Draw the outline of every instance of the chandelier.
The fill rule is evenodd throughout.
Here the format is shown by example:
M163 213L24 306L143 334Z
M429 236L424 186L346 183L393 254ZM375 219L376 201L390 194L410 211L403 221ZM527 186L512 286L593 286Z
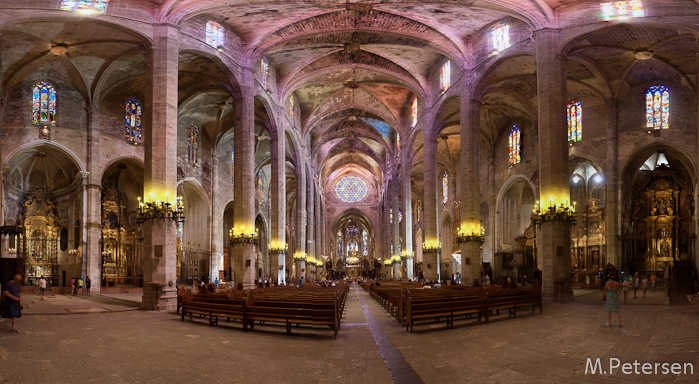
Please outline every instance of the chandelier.
M149 201L142 202L140 196L138 199L137 223L142 224L147 220L156 219L170 219L176 222L184 222L184 205L180 196L177 197L174 206L169 201L169 193L165 193L165 201L156 200L153 193L149 193L150 198Z
M485 239L484 227L477 228L473 225L469 231L463 225L459 230L457 234L456 241L459 244L470 242L476 242L483 243Z
M576 205L575 201L571 207L570 200L566 198L563 203L557 205L553 203L553 198L549 198L549 207L541 211L540 201L537 201L531 217L531 220L536 224L540 226L543 222L556 221L566 222L574 226L576 225L576 214L575 209Z
M269 253L278 255L281 254L286 254L286 253L288 249L288 244L284 242L285 243L277 242L272 242L269 247Z
M435 241L427 241L423 243L423 253L437 253L441 251L442 247L441 242Z
M306 260L307 256L308 255L304 252L298 251L293 255L293 259L295 260L302 261Z
M230 244L245 243L258 244L258 231L253 227L240 226L236 229L235 227L231 228L229 232Z

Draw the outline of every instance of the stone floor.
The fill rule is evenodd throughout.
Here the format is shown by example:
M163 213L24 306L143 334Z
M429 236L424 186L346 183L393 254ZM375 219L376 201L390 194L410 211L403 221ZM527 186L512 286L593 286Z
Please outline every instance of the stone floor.
M25 295L23 317L17 321L21 334L10 333L8 319L0 321L0 383L392 383L544 383L697 382L699 378L699 304L675 306L659 305L664 295L660 292L648 293L648 298L630 299L630 304L621 308L622 327L607 327L600 291L578 291L575 304L545 304L543 315L522 312L517 319L508 319L506 315L493 318L490 324L456 323L457 330L446 330L443 323L423 325L415 334L408 333L363 291L355 286L350 292L341 329L336 340L329 329L306 331L300 335L286 336L281 328L257 327L259 332L242 332L240 322L211 327L201 320L182 322L176 314L139 311L137 305L140 294L125 294L93 297L54 295L41 302L36 295ZM693 363L695 374L638 375L623 374L620 367L611 375L585 375L587 358L601 358L602 368L607 369L611 358L618 358L623 363Z

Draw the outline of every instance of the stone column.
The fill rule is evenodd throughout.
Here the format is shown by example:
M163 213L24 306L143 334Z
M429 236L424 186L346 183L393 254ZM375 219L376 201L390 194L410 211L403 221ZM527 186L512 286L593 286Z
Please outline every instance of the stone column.
M101 239L101 181L98 176L102 174L99 159L99 141L96 134L97 128L96 116L98 113L93 109L87 113L90 117L90 123L88 129L88 141L87 145L88 161L88 169L93 171L83 173L85 190L86 188L87 212L85 224L86 230L85 243L83 247L86 263L84 275L91 279L91 293L99 294L101 290L101 249L100 245Z
M543 29L535 32L534 36L536 41L539 139L540 197L542 208L548 207L550 199L555 204L560 204L570 197L569 170L569 160L565 112L566 104L566 63L560 52L560 44L559 29ZM573 301L571 262L571 227L569 223L561 221L547 221L542 224L538 236L538 248L543 267L543 277L542 292L545 298L563 303Z
M314 237L315 255L318 260L323 261L321 224L322 220L321 209L321 196L319 188L317 181L317 178L314 174L313 178L314 182L315 195L314 204L315 202L314 213ZM323 278L322 273L323 268L319 267L316 268L317 274L317 279Z
M412 201L411 166L411 151L407 148L401 152L402 175L401 175L403 219L401 230L404 240L404 250L408 256L403 259L404 276L403 280L411 280L414 278L413 237Z
M147 53L146 86L144 112L145 128L144 141L145 156L144 167L144 198L175 203L177 190L177 133L179 29L171 25L155 25L154 30L154 44L151 50ZM176 310L176 226L175 221L157 218L148 220L143 225L144 244L142 253L144 281L142 307L148 309ZM160 308L156 303L160 294Z
M606 262L615 265L620 271L624 268L621 262L623 259L620 254L622 248L618 246L619 224L619 201L620 185L618 175L618 105L616 101L611 98L607 100L607 128L606 132L607 156L607 163L605 179L606 192L605 211L605 232L606 254ZM579 202L583 208L586 202Z
M306 253L306 226L304 222L304 216L306 212L306 195L307 191L306 187L305 162L303 159L305 158L305 153L302 149L296 167L296 179L297 183L296 206L296 219L297 223L296 228L296 253ZM295 270L294 271L294 277L298 279L303 276L302 270L305 270L305 260L294 259Z
M424 111L423 127L424 133L424 145L423 149L424 159L424 194L423 198L424 204L424 242L427 244L439 244L439 240L437 228L438 214L437 187L437 133L432 124L432 112L429 108ZM439 278L438 274L439 252L423 252L423 272L425 280L436 280ZM446 248L450 245L444 245Z
M83 224L82 228L81 241L81 272L80 272L83 282L87 274L87 255L88 257L87 248L87 236L88 232L87 228L88 218L88 177L91 173L87 171L81 171L80 173L82 184L82 189L83 193L81 214L82 213L81 221Z
M254 69L250 67L243 67L241 73L240 85L242 97L234 102L234 135L235 165L236 169L234 181L234 232L252 233L255 229L255 165L254 161L255 149L254 122L254 98L253 93ZM231 264L233 273L232 280L235 285L242 283L244 287L253 287L255 278L255 244L247 242L235 242L232 246L232 257Z
M315 257L315 244L314 221L315 218L314 213L315 202L314 204L315 194L315 190L312 176L307 169L307 196L306 201L307 205L306 216L306 230L307 240L306 251L308 256ZM315 269L310 268L312 264L307 263L305 276L308 278L314 277L311 272Z
M276 249L277 255L276 265L271 259L272 267L276 268L277 280L278 284L282 284L285 279L286 259L286 253L278 250L285 248L286 242L285 230L286 222L286 186L285 163L285 139L283 126L274 128L278 131L271 137L271 181L270 185L271 201L271 230L270 243L272 248ZM280 109L278 116L283 116L283 109ZM270 255L272 259L275 255Z
M398 164L397 160L394 164L392 179L391 183L393 188L393 193L390 195L391 199L391 206L393 210L393 220L391 226L391 236L393 240L393 248L392 256L396 256L400 257L401 250L400 241L400 225L399 221L400 203L400 189L398 177ZM400 263L394 262L392 266L393 268L393 280L400 280Z
M222 229L223 225L223 211L220 206L219 199L219 181L220 163L218 154L216 148L212 148L212 164L211 199L211 207L209 224L210 226L210 248L211 252L210 257L209 273L211 281L215 281L219 274L219 269L223 255L223 250L221 242L223 237ZM230 173L230 162L226 161L225 163ZM223 112L219 112L219 120L222 113Z
M479 234L481 229L480 204L480 103L473 91L473 76L469 73L464 73L462 87L460 114L461 125L460 146L460 174L458 178L460 182L461 201L460 212L460 232L472 234L476 230ZM463 284L470 285L479 280L481 259L480 254L481 241L468 241L461 244L461 279Z

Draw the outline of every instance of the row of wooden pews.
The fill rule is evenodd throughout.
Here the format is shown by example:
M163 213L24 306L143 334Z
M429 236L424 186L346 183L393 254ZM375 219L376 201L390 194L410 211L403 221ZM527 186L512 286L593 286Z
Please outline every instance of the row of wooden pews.
M407 330L413 331L413 327L417 324L425 324L424 320L432 320L436 322L445 320L447 328L454 328L454 321L458 319L469 319L476 315L479 323L484 319L487 324L491 316L500 314L500 310L507 310L509 317L516 318L517 312L526 307L531 307L533 314L536 308L543 314L541 291L539 286L510 289L504 289L498 286L476 287L470 287L459 285L451 285L436 289L424 289L420 283L382 282L380 286L368 281L362 283L362 287Z
M194 314L202 318L207 317L210 325L217 325L219 318L233 319L242 321L244 331L255 329L255 323L262 324L283 324L286 328L286 333L291 334L292 325L299 328L303 325L311 326L328 326L333 330L335 338L340 326L346 300L350 285L342 284L335 287L311 287L305 288L283 287L270 287L247 290L232 290L228 293L218 294L192 294L191 290L178 290L178 302L181 302L182 322L188 314L191 321Z

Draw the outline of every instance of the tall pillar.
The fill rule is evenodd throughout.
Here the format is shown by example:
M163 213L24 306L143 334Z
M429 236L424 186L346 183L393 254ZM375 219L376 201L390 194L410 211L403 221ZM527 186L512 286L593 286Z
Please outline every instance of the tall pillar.
M566 63L560 52L560 31L556 29L543 29L535 32L534 36L536 41L539 139L540 195L541 204L544 209L549 205L549 201L556 205L565 203L570 197L569 170L569 160L565 113L566 89ZM538 234L538 247L542 260L542 269L543 277L542 292L545 298L563 303L573 301L571 261L571 227L569 223L560 220L544 221Z
M255 149L254 122L254 99L253 95L254 69L250 67L243 67L241 73L241 79L240 83L242 98L235 100L234 109L235 116L234 123L234 137L235 163L236 169L234 181L234 232L241 233L253 233L255 229L255 165L254 161ZM248 242L237 242L233 241L232 248L232 280L236 286L240 283L245 287L253 287L255 278L255 244Z
M306 226L307 242L306 251L308 256L315 257L314 220L315 219L314 212L315 202L314 204L315 192L313 178L309 171L307 173L307 196L306 201L307 205L306 214ZM307 263L305 277L308 278L313 278L312 272L311 264Z
M305 161L301 160L305 158L305 153L301 153L298 160L299 163L296 166L296 179L297 183L296 204L296 219L297 223L296 228L296 253L301 254L306 253L306 227L304 217L306 210L306 199L307 195L305 167ZM303 276L302 270L305 270L305 260L301 259L294 259L294 277L297 279Z
M460 218L460 234L481 235L480 198L480 103L473 91L473 76L469 73L464 73L463 78L460 111L461 128L460 133L460 173L459 177L461 197ZM476 235L467 241L461 243L461 268L462 282L467 285L471 285L480 278L480 251L481 243Z
M219 275L219 268L221 268L221 262L223 255L222 241L223 237L223 211L220 206L219 199L219 180L220 164L219 157L215 148L212 151L212 170L211 193L210 222L209 220L210 230L210 252L209 275L210 281L214 281ZM225 167L230 173L230 161L225 161ZM222 109L219 113L219 121L222 113Z
M176 27L169 25L155 25L154 30L154 45L147 55L146 85L144 113L145 126L144 143L145 154L144 175L144 198L175 203L177 190L177 118L178 96L178 51L179 33ZM155 218L146 221L143 226L144 243L142 256L144 281L142 307L148 309L176 310L176 223L171 220ZM160 307L156 306L158 294L160 298Z
M402 173L401 177L402 195L402 210L403 220L401 230L404 240L404 249L406 256L402 261L404 272L404 280L411 280L414 278L413 235L412 203L411 164L411 151L407 148L401 152Z
M321 224L322 220L321 211L321 198L320 191L317 185L317 180L315 175L313 176L315 193L314 192L315 197L314 201L315 205L314 210L314 223L313 227L314 231L314 236L315 256L318 260L323 261ZM323 278L322 273L324 269L324 264L323 267L318 266L316 269L317 273L317 279Z
M424 157L424 223L424 242L435 246L439 244L439 239L437 229L438 212L437 189L437 133L432 124L432 112L429 108L424 111L424 145L423 149ZM434 251L423 251L423 272L425 280L435 280L439 279L438 272L439 256L440 252Z
M618 105L614 99L607 99L607 132L606 136L607 150L607 163L605 179L606 192L605 211L605 232L606 254L606 262L612 264L621 270L624 266L621 264L623 259L620 254L620 247L618 246L619 224L619 193L620 189L618 174ZM586 202L579 202L583 207Z
M273 251L272 257L277 254L276 267L272 261L273 268L276 268L276 272L273 271L272 275L277 274L277 279L278 285L285 281L286 259L286 238L285 234L286 218L286 188L285 165L285 139L283 126L276 127L277 133L271 137L271 181L270 185L271 197L271 240L270 244ZM283 109L280 108L278 116L283 116Z
M393 240L393 248L392 256L396 256L400 257L401 250L400 239L400 230L399 215L401 207L400 206L400 188L398 174L398 161L396 161L393 168L391 181L393 192L390 196L391 198L391 206L393 210L393 219L391 225L391 236ZM394 261L393 266L393 280L400 280L400 263Z

